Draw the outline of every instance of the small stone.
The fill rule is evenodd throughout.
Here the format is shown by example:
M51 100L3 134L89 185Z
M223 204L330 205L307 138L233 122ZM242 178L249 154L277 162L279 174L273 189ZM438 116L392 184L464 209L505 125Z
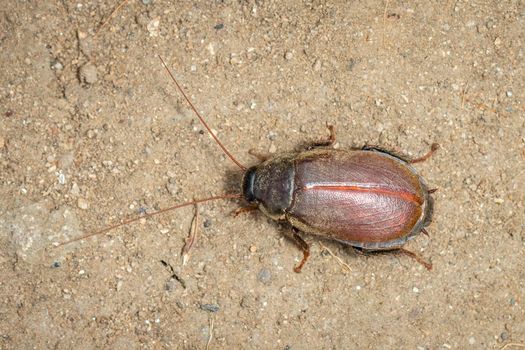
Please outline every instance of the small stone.
M476 342L475 338L473 337L469 337L468 341L470 345L474 345Z
M293 57L293 53L291 51L287 51L284 56L286 60L291 60Z
M506 96L508 97L512 97L513 93L511 90L507 90L509 91L506 91Z
M51 266L53 268L59 268L61 267L61 263L59 261L55 261Z
M419 289L417 287L413 287L412 291L415 293L419 293Z
M503 331L500 335L500 337L501 341L505 341L509 339L509 335L507 331Z
M170 181L166 186L167 189L170 194L170 195L174 196L178 193L179 189L178 185L175 183Z
M270 148L269 146L269 150L268 152L272 154L276 153L277 149L277 148L274 143L271 143Z
M79 198L77 202L77 204L79 208L84 210L88 209L89 205L87 201L83 198Z
M159 30L160 24L160 20L157 18L156 18L152 20L147 24L147 29L151 37L155 37L159 36L160 31Z
M153 1L149 0L142 0L142 2L144 5L148 5Z
M71 188L70 193L71 195L76 196L80 195L80 189L78 185L76 184L78 183L73 183Z
M357 63L355 59L353 58L351 58L348 63L347 66L348 71L352 71L356 64Z
M255 253L257 251L257 247L253 245L251 246L250 246L249 250L251 253Z
M58 180L59 184L64 185L66 182L66 178L65 176L61 171L58 175Z
M496 204L500 204L504 203L504 199L500 198L495 198L494 201Z
M209 219L205 219L203 225L206 228L211 227L212 223L213 222Z
M497 46L501 45L502 40L498 37L494 40L494 45Z
M318 71L321 70L322 66L322 64L321 60L317 59L316 60L313 65L313 67L314 71Z
M219 305L215 304L201 304L200 307L202 310L215 313L216 311L217 313L220 309Z
M214 29L219 30L224 28L224 24L222 23L218 23L220 24L216 24L214 27Z
M258 273L257 277L259 281L265 284L268 284L271 280L271 271L266 268L262 268Z
M63 69L63 65L60 61L56 60L54 60L51 65L51 68L54 70L59 71Z
M90 63L87 63L81 67L79 73L81 82L83 83L90 84L94 84L98 79L97 73L97 69L94 65Z
M249 295L244 295L240 303L240 306L243 308L248 308L246 309L254 308L255 306L255 300L253 296Z

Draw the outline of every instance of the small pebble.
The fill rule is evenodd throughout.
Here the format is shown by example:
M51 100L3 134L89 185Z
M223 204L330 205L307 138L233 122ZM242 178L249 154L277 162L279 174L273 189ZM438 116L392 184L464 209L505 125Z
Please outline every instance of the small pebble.
M503 341L505 341L509 339L509 335L507 331L503 331L500 335L500 339Z
M293 57L293 53L291 51L287 51L284 56L286 60L291 60Z
M257 247L253 245L249 247L249 251L252 253L255 253L257 251Z
M179 186L177 184L170 181L166 186L166 188L170 194L170 195L175 196L179 191Z
M56 60L55 59L52 63L51 68L55 70L59 71L63 69L63 65L60 61Z
M476 341L474 337L470 337L468 340L468 341L470 345L474 345L476 342Z
M216 24L214 27L214 29L219 30L224 28L224 24L222 23L218 23L220 24Z
M353 58L351 58L348 63L347 66L348 71L352 71L356 64L357 63L355 59Z
M243 308L251 308L255 307L255 300L253 296L249 295L244 295L240 303L240 306Z
M313 65L313 67L314 71L318 71L321 70L322 66L322 64L321 60L317 59L316 60Z
M277 149L277 148L274 143L272 143L269 148L269 151L268 152L272 154L276 153Z
M51 266L53 268L59 268L61 267L61 263L59 261L55 261Z
M153 1L149 0L142 0L142 2L144 5L148 5Z
M80 190L78 185L76 184L78 183L73 183L71 188L70 193L71 195L76 196L80 195Z
M147 29L151 37L155 37L159 36L160 32L159 28L160 26L160 20L157 18L156 18L152 20L147 24Z
M512 97L513 93L511 90L507 90L509 91L506 91L506 96L508 97Z
M79 198L77 204L79 208L84 210L87 209L88 209L89 205L87 201L85 199L81 198Z
M419 291L420 290L416 287L413 287L412 291L415 293L418 293Z
M259 281L265 284L268 284L271 280L271 271L266 268L262 268L258 273L257 277Z
M217 313L220 309L219 305L215 304L201 304L200 307L202 310L215 313L216 311Z
M81 67L79 73L81 82L83 83L90 84L94 84L98 79L97 73L97 69L94 65L90 63L87 63Z
M209 219L205 219L203 225L206 228L211 227L212 223L213 222Z
M59 184L64 185L66 183L66 179L64 174L60 172L58 176L58 180Z

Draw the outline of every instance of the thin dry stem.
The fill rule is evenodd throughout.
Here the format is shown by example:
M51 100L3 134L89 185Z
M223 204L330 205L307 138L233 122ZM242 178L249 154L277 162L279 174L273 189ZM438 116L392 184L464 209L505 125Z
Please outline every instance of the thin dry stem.
M214 321L214 317L212 316L211 315L209 322L209 337L206 346L206 350L209 350L209 347L213 338Z
M501 350L505 350L510 347L515 346L513 347L525 348L525 343L514 343L510 342L512 343L508 343L504 345L504 346L499 349Z
M120 3L112 12L100 26L96 32L94 36L96 37L99 33L110 21L117 13L129 0L124 0L120 2Z
M384 49L385 45L385 39L386 25L387 13L389 2L389 0L386 0L385 3L384 11L383 16L383 23L382 40L382 46Z
M327 251L339 264L340 265L346 269L346 270L351 271L351 267L340 258L331 251L330 249L320 242L319 243L319 244L323 250Z
M197 232L199 217L198 206L199 205L195 204L195 213L190 229L188 237L187 237L184 245L181 252L182 260L182 264L184 267L189 260L189 254L191 249L196 241L197 237Z

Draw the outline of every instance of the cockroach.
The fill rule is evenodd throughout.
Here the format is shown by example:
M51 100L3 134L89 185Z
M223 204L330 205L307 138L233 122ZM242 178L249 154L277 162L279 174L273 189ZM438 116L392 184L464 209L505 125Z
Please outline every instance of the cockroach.
M427 160L439 146L433 143L430 151L422 157L411 159L397 155L380 148L367 146L360 149L339 150L330 147L335 143L335 129L329 125L330 136L328 140L316 143L302 152L288 153L273 157L258 156L262 163L248 168L241 164L223 145L194 106L167 66L163 59L159 56L164 67L179 91L200 121L223 151L244 173L239 194L226 194L188 202L137 217L75 239L60 245L94 236L141 219L198 203L222 199L244 199L249 205L238 209L236 213L258 209L273 220L289 224L292 229L291 237L303 251L303 259L293 270L299 273L309 256L309 246L297 232L301 232L340 242L364 251L398 251L415 259L430 270L432 265L402 247L421 232L428 234L424 228L432 222L433 202L431 195L435 190L429 190L425 181L410 164Z

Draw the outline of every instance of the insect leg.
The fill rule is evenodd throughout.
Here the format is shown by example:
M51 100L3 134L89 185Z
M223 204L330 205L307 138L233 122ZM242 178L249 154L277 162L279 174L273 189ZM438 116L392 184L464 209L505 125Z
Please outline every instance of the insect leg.
M302 250L303 254L303 258L300 263L296 266L294 268L294 272L299 273L301 272L302 268L308 259L310 255L310 247L308 243L299 235L297 230L294 228L292 228L292 234L290 235L289 236L300 249Z
M335 127L332 125L327 124L327 127L330 133L330 135L328 139L320 140L316 142L315 142L308 147L310 149L318 147L329 147L334 145L336 141L336 136Z
M251 206L241 207L236 209L233 213L233 217L236 217L241 214L246 212L250 212L258 209L258 205L249 205Z
M433 143L430 150L424 155L420 157L414 158L410 158L409 156L403 155L397 153L378 146L370 145L366 145L362 147L362 150L371 151L375 151L387 154L411 164L416 163L422 162L428 159L435 151L439 149L439 144Z
M271 158L271 155L267 154L264 154L257 151L253 149L250 149L248 152L248 153L256 158L262 162L263 162Z
M414 252L407 250L403 248L401 248L397 249L398 254L399 253L407 256L415 260L422 265L428 270L432 270L432 266L433 267L431 263L426 261Z

